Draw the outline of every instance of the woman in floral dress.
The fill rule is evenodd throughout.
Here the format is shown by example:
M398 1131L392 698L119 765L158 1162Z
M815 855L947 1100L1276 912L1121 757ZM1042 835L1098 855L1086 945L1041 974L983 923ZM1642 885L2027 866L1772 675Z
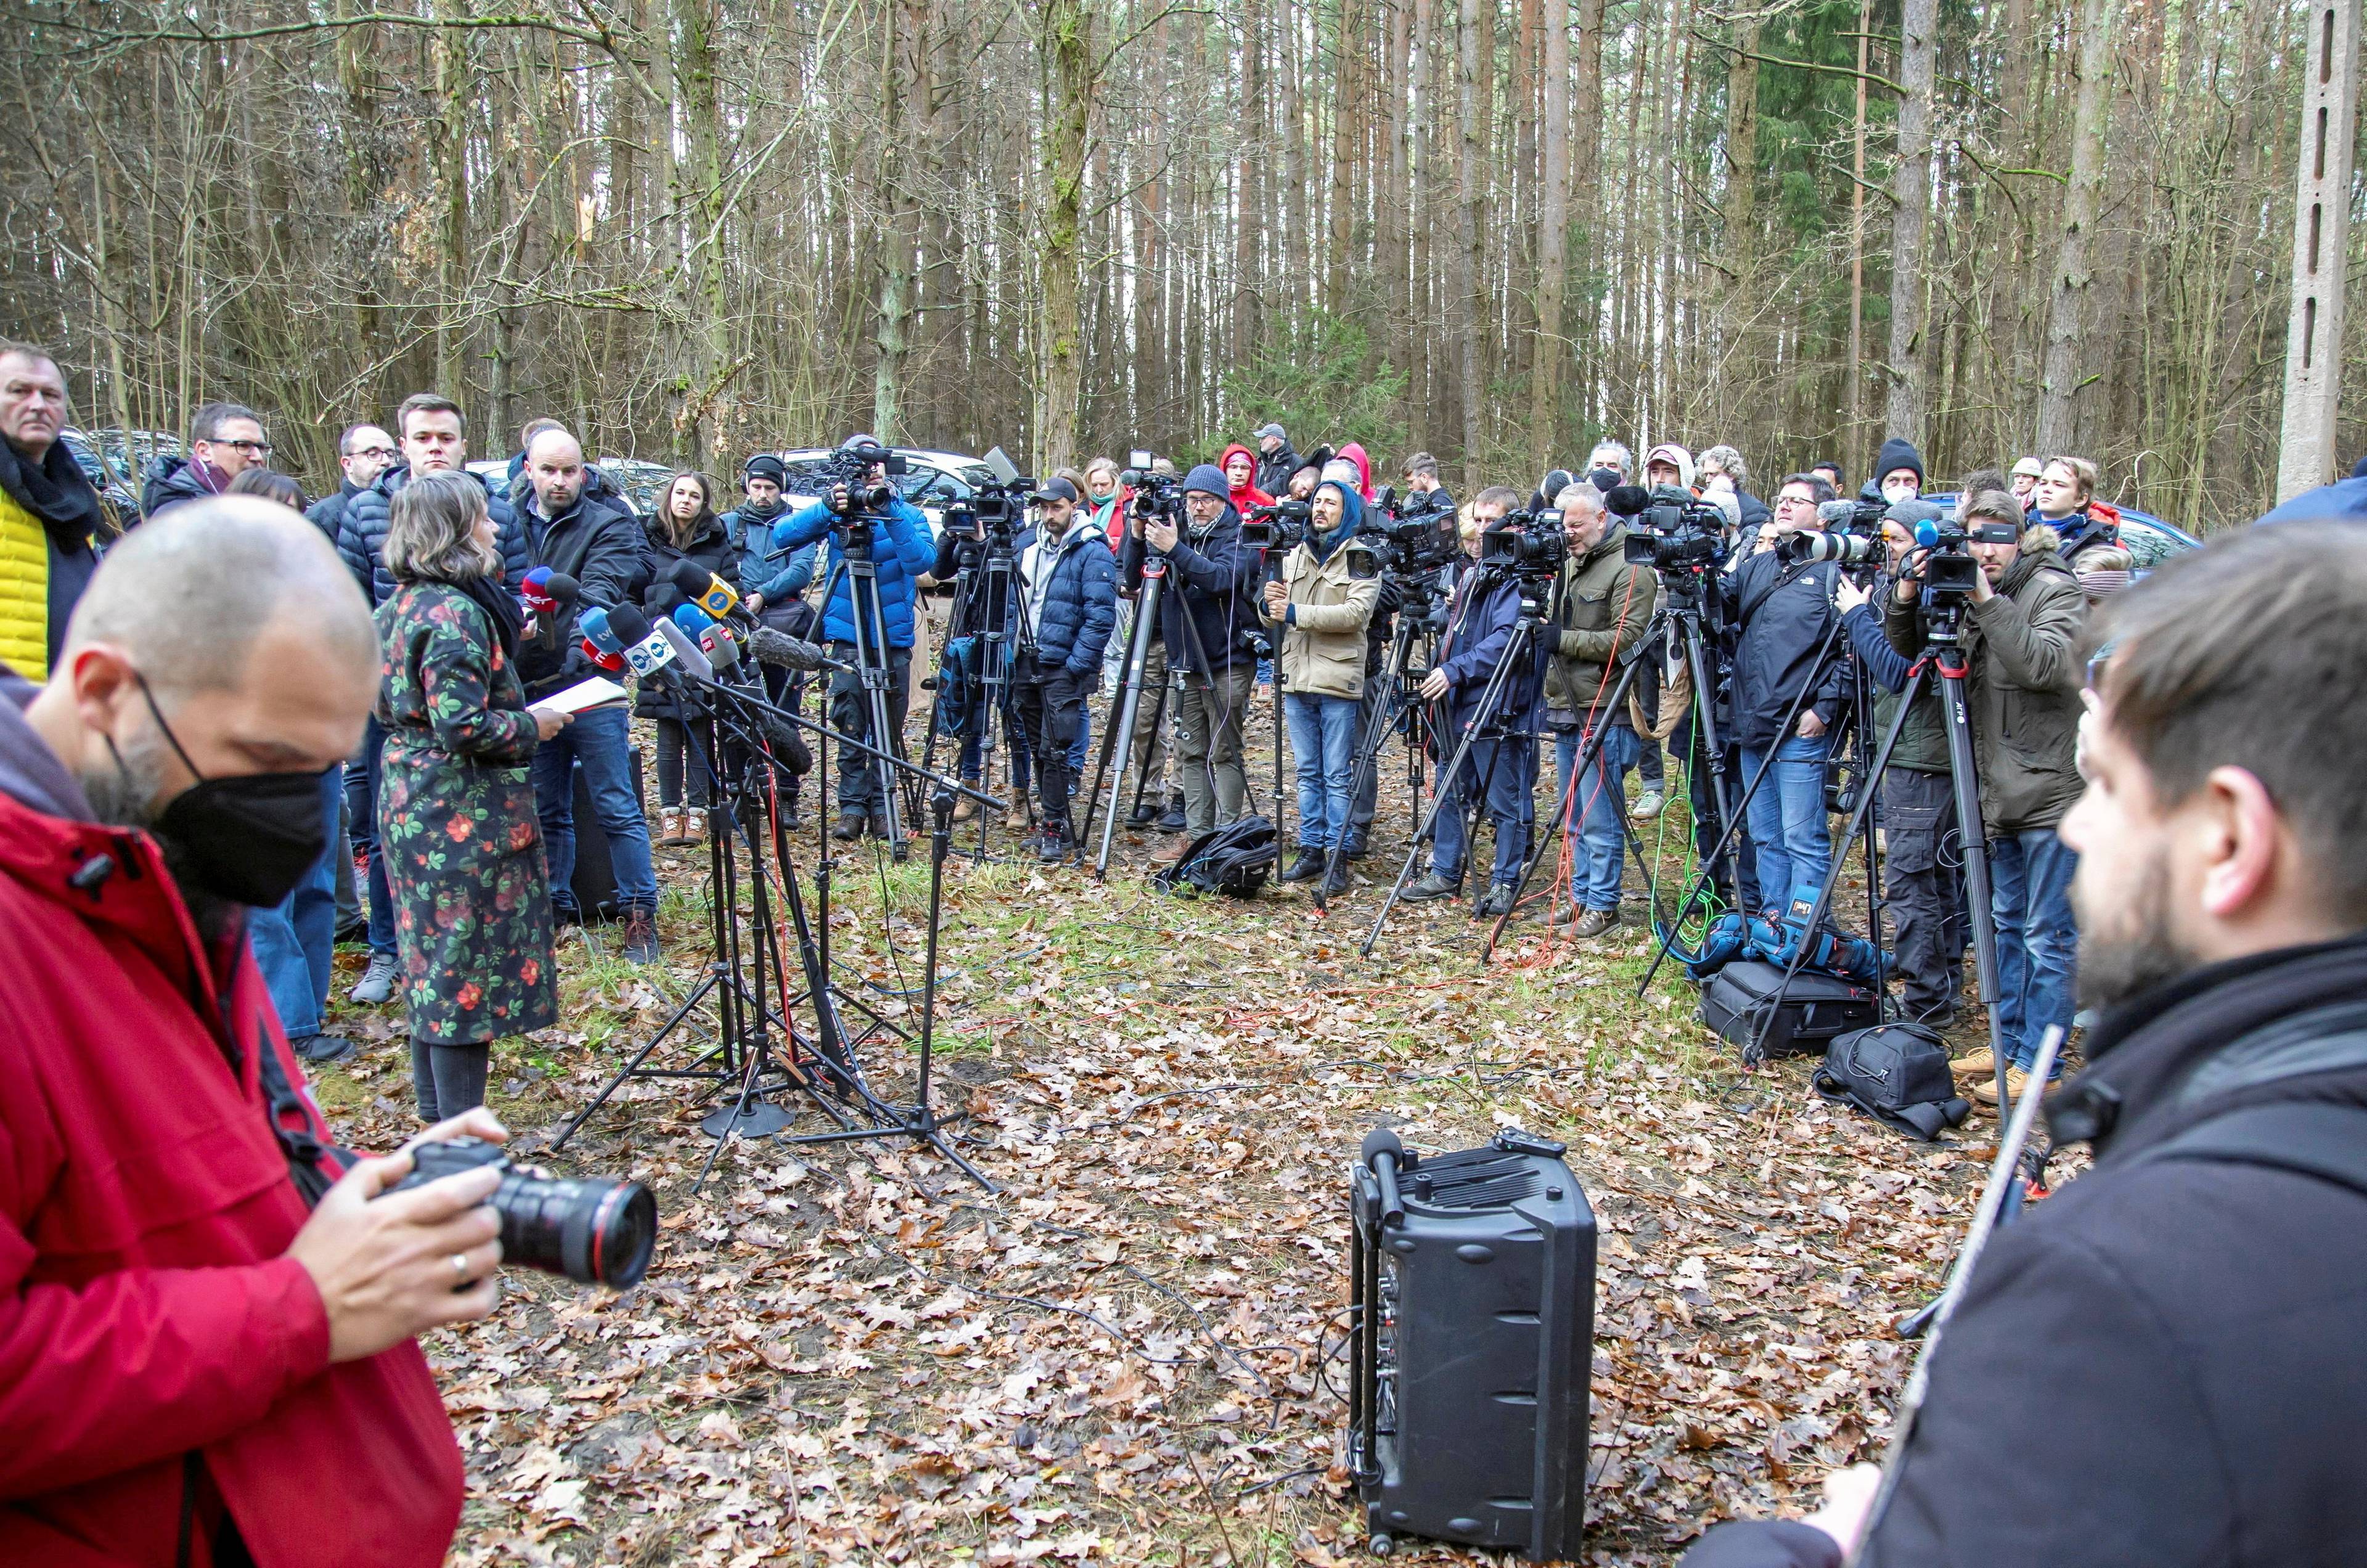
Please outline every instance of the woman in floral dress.
M550 907L529 764L538 745L569 723L568 715L525 707L515 662L523 614L500 581L501 561L481 485L463 472L421 475L394 496L381 558L399 587L376 613L385 663L379 716L386 730L379 824L396 924L400 993L408 1006L419 1113L430 1124L483 1102L493 1040L551 1025L556 1017Z

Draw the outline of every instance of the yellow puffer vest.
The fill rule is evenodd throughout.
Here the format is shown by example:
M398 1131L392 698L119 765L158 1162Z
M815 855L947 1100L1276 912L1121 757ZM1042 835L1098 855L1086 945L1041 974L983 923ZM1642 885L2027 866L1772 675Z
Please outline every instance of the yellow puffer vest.
M48 604L49 540L42 523L4 491L0 491L0 660L34 683L45 682L48 673Z

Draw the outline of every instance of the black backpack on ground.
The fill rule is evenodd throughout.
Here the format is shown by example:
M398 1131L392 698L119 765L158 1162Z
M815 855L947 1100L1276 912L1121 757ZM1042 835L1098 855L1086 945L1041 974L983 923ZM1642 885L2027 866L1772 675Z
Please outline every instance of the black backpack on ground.
M1903 1134L1930 1143L1944 1128L1959 1126L1970 1113L1969 1102L1956 1096L1945 1043L1935 1032L1921 1024L1902 1022L1857 1030L1833 1038L1811 1082L1818 1094L1829 1100L1850 1105Z
M1277 838L1272 823L1263 816L1252 814L1203 835L1191 843L1181 860L1154 873L1154 882L1164 890L1173 892L1221 893L1244 899L1257 896L1280 856Z

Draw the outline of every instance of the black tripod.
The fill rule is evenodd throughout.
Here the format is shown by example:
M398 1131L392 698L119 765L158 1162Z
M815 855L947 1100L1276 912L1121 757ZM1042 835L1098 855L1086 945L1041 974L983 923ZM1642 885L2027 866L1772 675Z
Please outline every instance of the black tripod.
M957 573L954 614L949 617L944 646L948 649L957 637L972 637L978 649L981 705L978 713L980 780L994 778L995 727L1005 716L1009 660L1006 648L1010 638L1011 583L1017 566L1008 528L999 526L986 536L982 557ZM933 772L934 752L940 734L938 704L932 702L922 767ZM985 860L989 813L980 810L977 860ZM939 667L942 682L944 649L940 649Z
M1817 932L1841 876L1850 840L1865 832L1869 842L1868 876L1874 875L1869 824L1878 786L1927 678L1936 672L1942 716L1948 742L1954 815L1965 858L1965 890L1973 933L1976 998L1985 1009L1999 1105L2006 1106L2006 1058L1999 1019L1996 941L1989 874L1966 697L1968 658L1960 641L1959 610L1944 605L1927 611L1929 652L1912 667L1898 707L1863 784L1847 827L1803 930ZM1809 943L1804 941L1784 971L1782 985L1769 999L1743 1057L1747 1066L1763 1059L1763 1042L1780 1002L1807 957ZM1881 936L1877 916L1873 943L1876 957L1876 997L1886 1007L1886 988L1881 976Z
M1407 674L1414 639L1429 630L1427 597L1401 608L1379 671L1369 678L1379 684L1381 694L1366 727L1358 738L1358 755L1348 795L1352 812L1377 772L1380 750L1413 703L1414 692ZM1313 897L1318 910L1329 910L1324 888L1335 874L1345 846L1348 826L1344 823L1327 852L1323 876L1316 882Z
M1368 958L1416 863L1452 791L1457 789L1468 753L1484 731L1496 730L1499 740L1534 742L1534 735L1502 729L1510 698L1532 681L1548 623L1546 598L1523 591L1520 612L1502 652L1459 739L1452 758L1437 772L1435 793L1412 838L1400 872L1359 952ZM1494 749L1488 775L1478 780L1466 809L1474 818L1484 810L1496 769L1503 765L1509 746L1501 743ZM1488 585L1474 584L1469 604L1475 606ZM1466 833L1467 853L1476 847L1476 829ZM1474 570L1491 572L1506 570L1485 564Z
M1148 771L1132 767L1133 745L1138 721L1141 693L1151 637L1156 635L1168 564L1163 557L1147 557L1141 568L1141 586L1120 686L1117 722L1105 728L1092 787L1086 792L1087 807L1079 844L1091 837L1096 812L1102 808L1103 785L1115 754L1119 771L1109 782L1108 801L1094 866L1096 878L1104 877L1118 818L1118 797L1129 772L1137 772L1136 789L1138 803ZM1155 732L1163 706L1163 689L1155 702L1151 722Z
M1523 863L1510 908L1501 913L1491 927L1482 951L1483 959L1491 957L1536 867L1545 863L1574 816L1582 823L1587 805L1578 798L1579 785L1600 757L1617 716L1623 712L1647 660L1662 654L1672 638L1685 637L1684 652L1691 669L1703 660L1698 622L1664 604L1656 610L1642 637L1619 657L1622 671L1607 699L1592 709L1593 716L1559 792L1553 821ZM1611 798L1620 818L1623 852L1632 852L1650 896L1656 924L1660 919L1659 893L1651 865L1627 810L1624 793L1604 774L1600 786Z
M843 524L842 557L826 584L823 598L827 605L843 577L848 585L850 619L854 632L856 671L866 707L870 736L881 750L871 749L892 858L900 864L910 855L896 764L903 762L901 735L889 722L889 677L888 651L868 520L856 519L852 525Z

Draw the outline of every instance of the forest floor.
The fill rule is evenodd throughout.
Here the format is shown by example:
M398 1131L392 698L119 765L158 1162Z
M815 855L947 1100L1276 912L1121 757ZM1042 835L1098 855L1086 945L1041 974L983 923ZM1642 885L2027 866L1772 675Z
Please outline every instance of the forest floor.
M1254 902L1165 897L1142 874L1159 838L1122 834L1107 882L1014 856L999 829L983 864L957 851L946 874L936 1066L960 1150L1002 1189L990 1197L941 1156L904 1142L804 1146L735 1141L696 1197L708 1104L682 1084L629 1085L549 1166L563 1174L635 1177L656 1192L663 1232L647 1280L622 1296L515 1269L493 1317L426 1341L468 1460L469 1495L453 1564L1088 1563L1319 1565L1361 1557L1365 1536L1342 1463L1347 1174L1365 1133L1386 1123L1425 1150L1474 1145L1507 1123L1562 1140L1600 1224L1586 1562L1666 1563L1716 1519L1811 1506L1828 1468L1877 1456L1909 1352L1888 1325L1936 1292L1976 1194L1996 1123L1980 1116L1939 1145L1918 1145L1814 1095L1807 1056L1750 1072L1694 1020L1693 989L1672 964L1637 998L1652 946L1631 862L1627 923L1591 943L1558 941L1526 909L1486 966L1467 904L1399 908L1368 962L1355 953L1396 870L1407 830L1401 762L1385 785L1381 843L1355 892L1323 917L1302 892L1271 887ZM492 1104L534 1156L706 975L705 849L661 851L666 964L639 970L616 958L613 929L561 934L562 1024L497 1050ZM839 981L903 1024L915 1023L927 886L926 847L900 867L868 841L839 854L831 923ZM320 1088L346 1142L388 1148L414 1128L399 1010L345 1008L352 953L341 953L336 1026L369 1043ZM912 1052L878 1043L862 1055L875 1090L908 1097ZM1401 1559L1469 1562L1472 1555L1406 1541ZM810 873L816 839L811 787L798 854ZM791 1134L826 1125L808 1106Z

